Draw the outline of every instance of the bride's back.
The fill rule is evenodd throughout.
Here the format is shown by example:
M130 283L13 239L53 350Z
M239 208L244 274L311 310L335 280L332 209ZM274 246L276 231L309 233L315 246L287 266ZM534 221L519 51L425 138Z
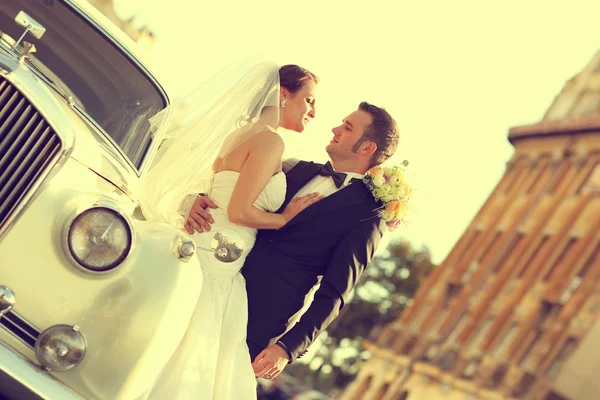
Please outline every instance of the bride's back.
M217 157L214 162L212 168L213 172L216 173L227 171L241 172L243 167L251 152L263 146L268 139L267 135L256 134L255 131L242 128L246 131L236 131L230 135L223 145L223 149L229 149L223 157ZM274 175L281 171L281 166L272 172ZM277 133L270 130L266 130L262 132L269 132L277 136Z

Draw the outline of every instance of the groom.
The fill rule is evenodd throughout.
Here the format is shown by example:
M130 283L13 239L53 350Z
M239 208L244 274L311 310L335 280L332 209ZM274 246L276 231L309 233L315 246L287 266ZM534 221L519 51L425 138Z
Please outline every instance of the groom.
M245 262L242 272L246 280L249 312L247 339L256 376L271 379L278 375L287 364L302 356L313 341L336 318L375 251L386 228L385 221L379 217L376 210L379 206L365 185L360 181L368 169L385 161L395 152L398 142L397 126L392 117L382 108L363 102L358 109L346 117L340 126L332 129L334 135L326 149L332 162L325 165L297 160L284 162L287 182L286 198L278 213L294 198L316 191L326 197L303 211L279 230L260 230L255 244ZM191 211L188 223L200 231L210 218L204 209L212 203L207 197L199 197ZM319 288L314 294L314 298L297 323L290 325L290 319L302 309L307 295L316 283L322 277Z

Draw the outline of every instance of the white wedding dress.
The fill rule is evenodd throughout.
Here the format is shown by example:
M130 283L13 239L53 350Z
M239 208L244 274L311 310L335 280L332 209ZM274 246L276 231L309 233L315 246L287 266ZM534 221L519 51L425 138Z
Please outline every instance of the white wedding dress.
M216 259L210 251L197 250L197 256L203 269L204 281L199 300L184 338L158 378L148 398L164 400L179 399L218 400L235 400L256 399L257 382L252 369L250 357L246 341L246 330L248 317L245 281L240 271L247 254L252 248L256 239L256 229L245 227L231 223L227 216L227 206L240 173L233 171L223 171L214 175L211 187L210 196L219 208L210 210L214 220L211 231L194 235L194 240L199 247L209 248L213 233L232 227L243 237L245 244L244 254L235 262L223 263ZM254 204L257 208L272 212L278 210L285 200L286 180L284 173L280 172L273 176Z

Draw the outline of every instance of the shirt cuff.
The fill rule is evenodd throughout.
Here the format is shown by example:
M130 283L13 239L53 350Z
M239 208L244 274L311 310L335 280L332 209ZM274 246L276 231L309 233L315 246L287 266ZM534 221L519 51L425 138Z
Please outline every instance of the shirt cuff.
M279 341L278 340L275 344L282 348L286 353L288 357L288 364L291 364L292 362L292 357L291 353L287 347L283 342Z

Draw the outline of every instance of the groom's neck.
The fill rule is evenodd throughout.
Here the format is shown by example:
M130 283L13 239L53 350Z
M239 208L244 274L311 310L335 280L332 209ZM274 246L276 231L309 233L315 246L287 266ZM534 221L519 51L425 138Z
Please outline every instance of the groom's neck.
M363 175L368 171L369 167L367 164L363 165L363 163L357 163L356 160L331 160L331 164L336 172L351 173L355 173Z

